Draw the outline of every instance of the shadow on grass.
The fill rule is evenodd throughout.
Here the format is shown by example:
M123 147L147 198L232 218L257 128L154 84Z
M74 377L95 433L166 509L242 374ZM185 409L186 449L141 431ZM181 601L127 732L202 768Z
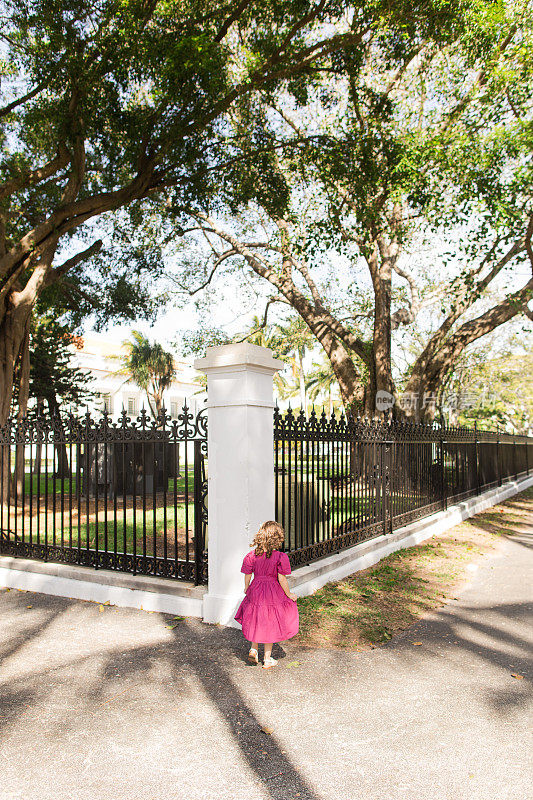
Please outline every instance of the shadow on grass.
M309 645L319 644L320 627L324 626L326 639L335 647L382 644L417 621L424 614L442 604L447 593L451 592L463 562L482 550L453 536L443 536L409 548L396 551L374 566L335 583L327 584L312 595L301 599L299 603L302 635L299 641L305 646L307 636ZM430 571L424 572L425 565L430 566ZM450 564L450 553L454 557Z

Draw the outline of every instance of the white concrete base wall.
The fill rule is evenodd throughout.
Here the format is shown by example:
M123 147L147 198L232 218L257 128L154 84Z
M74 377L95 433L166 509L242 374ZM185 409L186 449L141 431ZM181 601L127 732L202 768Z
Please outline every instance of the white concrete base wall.
M298 596L308 596L329 582L340 580L354 573L372 566L391 553L417 544L458 524L468 518L524 490L533 485L533 475L516 482L512 481L442 511L398 529L391 534L379 536L316 562L308 566L296 569L288 579L291 590Z
M112 605L200 618L203 616L203 596L206 587L195 587L191 584L176 585L175 581L122 574L104 570L91 570L90 568L36 561L0 556L0 586L9 588L101 603L108 603Z
M237 610L244 597L244 576L240 574L240 581L243 586L242 592L238 589L229 596L219 596L211 594L205 594L203 602L203 621L212 624L219 624L228 627L240 628L241 626L234 619Z
M232 627L241 628L232 618L244 595L244 591L237 597L207 595L207 588L166 579L137 576L104 570L93 570L83 567L0 556L0 586L4 587L151 611L201 618L207 622L216 622ZM514 495L533 485L533 475L518 482L511 482L397 530L392 534L380 536L296 570L289 578L291 589L298 596L308 596L329 582L339 580L373 565L394 551L413 546Z

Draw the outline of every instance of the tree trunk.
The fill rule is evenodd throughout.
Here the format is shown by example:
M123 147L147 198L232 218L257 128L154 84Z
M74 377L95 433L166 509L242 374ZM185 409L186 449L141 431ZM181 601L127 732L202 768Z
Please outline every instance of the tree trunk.
M374 417L376 413L376 367L374 355L374 349L372 346L371 359L371 364L369 369L367 382L364 388L363 399L363 413L365 417L370 418Z
M33 470L33 474L39 476L40 474L42 458L42 444L38 441L35 445L35 457ZM38 419L41 416L43 411L44 399L39 397L38 396L36 406L37 416Z
M51 392L46 398L49 410L51 420L56 420L56 424L60 427L61 433L61 441L55 442L54 447L57 465L55 475L58 478L71 479L71 474L68 459L67 450L63 428L60 415L60 409L55 392Z
M156 419L158 418L159 410L157 394L153 394L146 389L146 395L151 415ZM153 403L153 402L155 402L155 409ZM159 399L159 404L161 402Z
M32 309L25 305L17 305L10 304L0 324L0 427L6 423L10 415L13 395L15 363L22 356L26 335L28 320Z
M329 329L324 330L323 326L311 320L305 320L317 338L326 353L338 383L343 404L347 412L351 412L355 414L361 413L363 401L363 385L359 374L355 366L353 358L338 338L333 335Z
M415 363L406 391L415 392L418 399L414 415L416 419L431 421L435 415L435 408L424 403L424 395L435 396L452 368L468 345L477 340L522 312L525 303L529 301L533 292L533 277L521 289L505 297L502 301L479 316L464 323L443 341L442 328L437 331Z
M391 299L392 271L391 260L394 256L388 252L389 248L382 244L380 249L381 253L381 263L377 264L377 251L373 255L371 273L375 299L372 356L372 366L369 372L369 377L365 400L365 414L370 417L382 416L384 412L377 408L376 397L378 392L385 392L392 395L394 390L392 378L391 357Z
M27 318L24 340L21 349L20 377L19 382L18 403L17 422L21 422L27 416L27 410L29 394L30 362L29 346L31 318L31 314ZM19 498L22 497L24 478L25 480L25 444L16 444L15 469L15 477L13 483L14 494Z
M31 310L24 306L17 306L10 303L0 324L0 428L7 424L10 415L13 396L14 376L15 365L23 350L28 319ZM6 500L10 491L11 477L10 444L6 443L3 447L3 471L1 483L2 502Z

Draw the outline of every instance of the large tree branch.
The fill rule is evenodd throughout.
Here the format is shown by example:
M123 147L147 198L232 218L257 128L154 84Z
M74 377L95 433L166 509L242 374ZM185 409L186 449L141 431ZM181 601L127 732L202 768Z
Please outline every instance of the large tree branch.
M51 285L59 280L68 272L80 263L87 260L99 252L101 249L103 242L99 239L94 242L87 248L68 259L62 264L56 267L49 272L46 278L45 285Z
M444 343L453 326L467 309L472 306L489 284L504 267L519 253L525 248L533 230L533 216L529 223L526 235L513 244L504 255L496 263L485 277L475 285L476 290L463 293L436 333L432 336L418 360L428 362ZM486 264L486 256L481 265L470 271L470 275L478 274L483 265Z
M78 227L91 218L107 211L114 210L146 195L149 191L152 172L136 176L129 184L113 191L100 193L74 202L56 209L50 216L19 240L0 260L0 275L3 279L0 288L0 300L10 291L22 270L26 268L30 257L35 261L40 258L45 248L49 245L51 240L56 240L66 233Z
M226 259L239 254L235 248L231 248L218 256L213 264L209 273L204 282L193 289L189 289L178 282L174 278L170 278L182 288L186 290L190 296L193 296L205 289L212 281L219 267Z
M34 88L24 95L8 104L0 109L0 119L12 112L15 108L31 99L41 92L47 86L47 81L42 81Z
M531 213L528 226L524 240L524 244L530 263L532 269L533 271L533 250L532 246L533 226L533 215Z
M320 14L325 6L326 0L320 0L320 2L313 6L310 11L296 22L294 24L285 37L280 46L271 56L267 63L274 64L280 60L281 55L289 46L291 42L302 29L304 27L316 19Z
M91 306L95 309L101 307L101 297L91 294L65 278L61 278L60 288L63 294L67 296L71 302L79 306L79 304L72 295L76 295L82 298Z
M82 135L77 135L73 147L73 152L71 160L71 171L61 199L61 204L68 204L73 202L77 197L82 185L85 172L86 159L85 148L85 143Z
M46 244L46 238L53 233L60 236L78 226L92 217L126 204L133 199L140 199L150 188L150 180L154 172L155 165L163 158L165 151L164 146L145 167L142 174L138 174L128 185L112 192L103 193L64 206L55 210L48 219L29 232L0 259L0 276L5 278L0 292L0 296L10 289L20 273L22 263L30 252L35 253ZM238 97L249 92L251 85L258 87L266 82L288 76L305 68L308 63L338 50L347 45L359 41L360 34L347 33L337 35L300 49L292 57L293 63L283 65L271 71L263 65L263 69L257 69L246 83L242 83L215 104L206 115L198 117L187 130L189 134L204 127L226 110ZM172 179L159 179L157 188L174 183ZM272 56L266 64L275 65L276 60ZM80 170L79 166L75 173L79 176ZM287 40L283 46L287 48ZM78 153L79 165L81 161Z
M329 331L342 341L345 347L352 351L368 365L369 355L366 344L338 322L328 310L324 308L319 311L315 309L308 298L298 289L293 280L285 275L274 270L267 261L261 258L229 232L222 229L207 215L190 209L191 216L206 223L222 240L226 242L241 255L256 274L269 281L301 316L319 340Z
M449 340L452 347L455 341L468 344L485 335L517 314L521 312L524 303L533 298L533 277L520 290L506 297L503 301L475 319L465 322Z
M234 22L236 22L250 4L251 0L241 0L241 1L224 21L220 29L214 38L214 42L220 42L226 35L229 29Z
M382 94L382 99L377 108L382 108L384 102L394 88L401 80L409 67L427 45L424 43L417 46L408 56L396 71L390 80ZM430 52L423 61L429 62L434 55Z
M451 124L457 120L474 98L477 89L486 85L489 75L489 64L480 69L475 77L469 90L450 112L447 115L441 127L441 131L444 132L449 128ZM513 25L497 49L495 56L491 59L492 64L496 63L507 48L511 42L517 30L517 26Z
M306 70L308 66L315 61L340 50L349 45L354 47L361 41L364 31L359 32L339 34L299 49L287 56L285 64L279 55L281 48L249 76L247 80L237 85L217 102L214 106L203 114L198 108L194 108L189 117L190 121L183 135L190 135L208 125L226 111L240 97L250 93L251 89L258 89L267 83L281 80ZM288 48L286 43L284 49Z
M524 306L533 296L533 277L520 290L508 296L500 303L474 319L466 322L451 336L447 340L427 366L425 372L428 376L430 382L434 383L457 359L465 347L511 319L518 314L523 312Z
M523 313L532 321L533 321L533 310L530 310L526 302L522 308Z
M49 178L69 163L70 159L70 155L67 149L64 145L60 145L58 149L58 154L43 166L27 171L22 174L7 181L0 185L0 200L11 195L16 192L29 187Z
M398 265L397 260L392 265L394 270L398 275L406 280L409 286L410 294L410 299L407 308L403 307L399 309L391 315L391 330L396 330L402 324L408 324L413 322L421 307L419 291L416 281L412 274Z
M292 256L290 257L295 269L302 275L310 291L317 310L322 311L324 308L323 300L316 284L314 281L306 264L299 260L297 260Z

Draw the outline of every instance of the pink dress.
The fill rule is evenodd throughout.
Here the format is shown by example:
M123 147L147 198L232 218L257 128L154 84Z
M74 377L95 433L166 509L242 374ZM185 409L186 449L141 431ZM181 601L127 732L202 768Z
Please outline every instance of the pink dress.
M278 581L278 574L289 575L291 571L288 555L275 549L269 558L264 555L256 556L254 551L249 552L244 558L241 570L244 574L255 574L234 618L241 624L244 637L251 642L264 643L272 643L286 640L296 635L299 629L299 617L297 603L287 597Z

